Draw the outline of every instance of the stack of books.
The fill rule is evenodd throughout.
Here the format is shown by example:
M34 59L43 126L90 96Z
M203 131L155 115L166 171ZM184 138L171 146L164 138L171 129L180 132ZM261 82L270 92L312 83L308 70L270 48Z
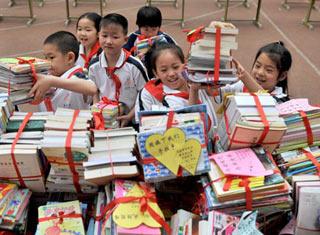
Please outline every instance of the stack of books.
M111 129L117 128L119 127L119 123L117 120L118 115L120 106L116 104L106 104L105 102L101 101L97 103L96 103L91 106L91 111L93 114L96 113L101 114L103 119L105 129L108 129L113 128Z
M94 137L93 146L90 150L90 153L88 157L88 161L83 162L84 170L84 178L88 181L100 185L105 185L114 178L128 178L139 175L139 172L137 166L137 159L132 153L133 150L136 143L136 132L131 126L126 128L123 128L107 130L93 130Z
M320 230L320 226L319 215L320 211L319 207L314 205L319 205L320 201L320 181L319 176L305 175L301 175L292 177L293 195L295 203L295 210L296 222L295 235L314 235L319 234Z
M31 57L22 57L20 58L0 58L0 92L4 93L9 94L10 98L14 105L25 103L31 101L33 97L29 97L28 94L36 78L33 77L31 65L27 61L33 64L36 73L46 73L51 66L49 61L37 58Z
M204 35L203 38L196 41L192 44L188 58L187 67L189 74L188 79L195 82L205 83L226 84L232 83L237 81L236 70L230 66L232 58L231 54L231 50L235 50L239 47L236 41L236 36L239 32L237 28L231 23L215 22L216 23L204 28L202 34ZM216 37L217 27L221 27L220 50L220 57L216 59L215 50L217 38ZM219 72L219 80L214 82L214 70L215 64L218 60L220 61Z
M145 180L147 182L158 182L176 178L178 175L183 176L198 175L209 171L210 167L208 158L207 139L205 129L206 121L202 118L201 113L196 111L196 106L189 108L195 113L184 113L174 114L171 128L167 128L168 114L164 113L160 116L161 112L153 111L140 113L141 124L140 131L137 136L138 147L141 155Z
M83 220L81 206L79 201L68 201L70 202L56 203L49 203L46 205L38 207L38 220L39 222L37 228L36 235L51 234L69 234L86 235Z
M283 173L288 180L290 180L291 176L299 174L313 174L316 172L316 168L308 156L311 155L320 162L320 108L309 105L308 99L293 99L291 100L276 106L281 116L283 117L288 129L281 140L279 147L275 149L274 154L275 159Z
M211 170L209 173L209 179L204 176L200 179L204 186L208 209L211 210L218 210L228 214L239 216L246 208L246 202L247 193L242 179L248 179L248 186L252 194L251 198L252 202L251 205L254 210L258 210L261 216L266 213L271 214L282 211L289 211L291 208L292 200L289 194L291 190L290 186L277 170L276 166L262 148L257 148L251 149L247 148L238 150L230 151L213 155L213 161L211 161ZM260 179L263 179L262 184Z
M225 103L225 107L222 119L218 127L218 134L220 138L222 147L226 150L239 149L254 146L260 144L268 151L272 153L274 149L278 146L287 128L283 118L279 117L279 113L275 106L276 106L276 101L268 94L257 94L256 97L261 105L260 109L264 112L259 111L259 106L255 99L255 97L246 93L239 93L239 94L227 96ZM263 123L263 116L265 116L266 121Z
M41 147L51 165L50 173L47 179L47 190L51 192L75 192L76 190L73 184L73 173L71 169L74 163L74 168L79 176L79 182L82 192L89 193L95 192L98 189L96 185L84 180L84 169L82 165L83 162L88 160L89 150L91 145L90 138L90 134L88 130L91 120L91 114L90 110L80 110L79 115L75 120L72 133L71 144L71 148L73 164L69 164L67 157L66 142L68 131L72 122L74 113L77 111L59 108L58 108L55 114L49 116L45 125L45 129L43 139L41 142Z
M8 97L7 94L1 93L0 94L0 134L6 131L7 124L9 120L9 119L12 114L14 110L14 107L11 101Z
M9 191L10 195L5 198L4 203L1 203L0 215L1 216L0 223L0 229L8 230L13 231L19 234L23 234L26 230L28 209L29 204L29 200L31 196L31 191L28 189L18 189L14 186ZM3 191L6 191L8 187L12 186L1 183L1 190L2 190L1 194L3 194Z
M278 110L281 117L283 117L288 129L282 139L279 148L277 148L276 152L279 153L306 147L309 145L320 145L320 108L309 105L308 99L294 99L278 105L276 107ZM299 111L303 111L305 114L310 127L310 134ZM308 138L311 138L311 143L307 143L310 142Z
M136 54L142 54L140 53L146 54L150 48L151 48L154 43L167 43L167 41L164 35L159 35L155 36L141 40L139 40L135 46L136 46Z

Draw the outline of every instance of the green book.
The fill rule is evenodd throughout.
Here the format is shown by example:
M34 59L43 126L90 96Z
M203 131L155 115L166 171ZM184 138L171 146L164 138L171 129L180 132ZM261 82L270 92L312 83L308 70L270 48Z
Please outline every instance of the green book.
M24 131L44 131L44 127L45 121L43 120L29 120L27 124L24 129ZM17 132L19 128L23 121L21 120L15 120L13 121L9 121L7 126L6 128L6 132Z

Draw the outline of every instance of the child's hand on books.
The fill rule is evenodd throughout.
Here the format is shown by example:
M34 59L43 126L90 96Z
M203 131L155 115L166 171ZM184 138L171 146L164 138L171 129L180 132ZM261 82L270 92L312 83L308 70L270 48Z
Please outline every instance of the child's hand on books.
M129 114L128 115L124 115L117 117L117 119L119 122L119 124L120 128L128 126L128 125L132 119Z
M46 94L49 89L51 88L52 76L49 75L37 74L37 81L34 85L30 91L28 95L31 97L34 96L34 101L37 102L42 101Z

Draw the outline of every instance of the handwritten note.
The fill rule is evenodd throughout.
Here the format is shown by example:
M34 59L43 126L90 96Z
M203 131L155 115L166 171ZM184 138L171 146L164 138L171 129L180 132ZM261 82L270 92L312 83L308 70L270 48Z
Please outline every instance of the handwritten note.
M162 135L158 134L154 134L148 137L146 141L146 150L154 157L160 162L164 165L172 172L177 175L179 167L180 166L182 167L194 176L196 170L201 153L201 145L199 141L195 139L190 139L186 140L185 134L182 129L176 128L170 128Z
M303 111L305 112L315 110L320 108L319 108L309 105L308 100L309 99L302 98L300 99L293 99L291 100L278 105L276 105L276 107L281 115L286 115L294 113L296 113L299 111Z
M150 227L161 227L161 225L150 215L148 211L141 212L140 207L140 201L133 201L126 203L121 203L115 210L112 215L112 217L116 224L122 227L127 228L135 228L139 225L144 224ZM145 196L144 191L136 185L127 193L126 197L140 197ZM161 218L165 219L157 203L148 200L148 204Z
M212 157L225 175L248 176L263 176L270 175L274 172L271 170L266 170L261 162L251 148L245 148L239 150L229 151L217 154Z

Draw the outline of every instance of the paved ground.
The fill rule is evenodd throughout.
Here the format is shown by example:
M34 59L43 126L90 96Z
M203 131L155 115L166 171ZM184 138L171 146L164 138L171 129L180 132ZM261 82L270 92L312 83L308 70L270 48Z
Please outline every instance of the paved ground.
M302 1L298 4L292 2L289 12L280 7L282 0L263 0L260 21L263 28L257 28L250 22L233 22L241 30L238 38L239 48L233 55L248 69L250 69L256 52L260 46L273 41L282 40L292 53L293 57L293 66L289 76L289 93L291 97L308 97L313 104L320 104L320 23L314 23L314 29L310 30L302 24L302 20L306 14L308 6L308 0ZM4 18L0 23L0 57L29 55L34 56L41 56L42 43L46 36L58 30L67 30L75 33L75 21L71 22L68 26L65 26L66 13L65 0L45 0L44 7L39 7L35 2L33 9L37 20L29 27L25 24L28 20L20 19ZM191 29L202 25L206 25L212 20L220 20L225 10L217 7L215 0L185 0L185 22L184 29ZM145 4L144 0L108 0L103 10L104 15L111 12L118 12L128 18L130 31L135 30L135 19L137 10ZM252 19L255 15L258 0L249 0L250 8L246 8L239 2L230 4L229 17L235 19ZM188 46L185 35L178 22L164 21L162 29L173 36L186 52ZM16 0L16 5L8 8L8 0L0 0L0 15L27 15L26 0ZM98 2L94 0L79 1L78 7L72 7L72 0L70 0L70 7L71 15L76 17L87 11L93 11L100 12ZM181 0L178 0L178 8L174 8L173 4L163 3L156 4L161 10L164 18L181 17ZM318 10L312 10L311 20L320 20L320 14Z

